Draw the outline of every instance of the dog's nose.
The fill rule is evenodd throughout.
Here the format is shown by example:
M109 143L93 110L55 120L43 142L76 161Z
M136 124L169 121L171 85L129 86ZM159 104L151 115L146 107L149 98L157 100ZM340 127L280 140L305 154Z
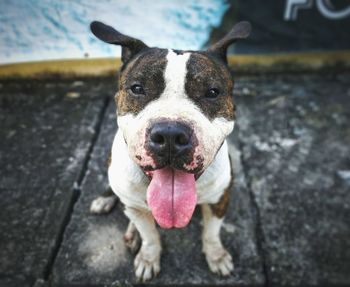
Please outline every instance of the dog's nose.
M189 152L192 148L192 140L191 142L192 129L186 125L178 122L161 122L153 125L150 131L149 144L152 151L158 156L164 157L168 156L169 160L172 161L174 157L183 155Z

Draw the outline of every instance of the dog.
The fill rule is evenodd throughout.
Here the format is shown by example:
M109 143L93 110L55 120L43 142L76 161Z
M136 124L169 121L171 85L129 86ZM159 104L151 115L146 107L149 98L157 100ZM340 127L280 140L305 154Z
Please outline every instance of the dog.
M117 113L118 130L114 139L108 171L108 175L111 191L93 201L90 210L94 213L109 212L116 202L117 196L125 207L124 211L130 222L124 237L127 246L135 250L140 246L134 261L136 279L144 282L151 279L160 272L161 243L156 223L162 228L182 228L188 224L197 205L201 206L203 219L202 246L210 271L226 276L230 274L234 267L231 256L223 246L219 235L224 216L228 208L229 192L233 183L233 176L226 138L233 131L235 119L235 105L233 99L233 81L227 62L227 48L237 40L247 38L251 30L250 22L238 22L227 35L204 51L194 51L151 48L140 40L123 34L111 27L95 20L90 27L93 34L103 42L122 46L122 66L120 71L119 90L115 97Z

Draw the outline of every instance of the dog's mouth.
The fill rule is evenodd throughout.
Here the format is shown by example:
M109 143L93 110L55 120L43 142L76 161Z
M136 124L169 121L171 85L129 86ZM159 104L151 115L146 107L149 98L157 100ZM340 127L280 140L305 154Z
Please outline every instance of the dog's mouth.
M185 227L189 222L193 214L197 201L197 197L195 180L195 174L186 172L169 167L165 167L160 169L147 172L148 176L151 180L147 190L147 202L157 223L163 228L170 228L174 227L179 228Z

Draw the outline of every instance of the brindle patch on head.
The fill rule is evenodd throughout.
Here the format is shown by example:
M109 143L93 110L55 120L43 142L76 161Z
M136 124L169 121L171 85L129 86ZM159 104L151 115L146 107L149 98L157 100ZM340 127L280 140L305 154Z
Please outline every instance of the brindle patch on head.
M229 71L225 64L222 61L206 52L193 52L190 57L187 63L187 71L185 87L186 93L210 120L220 117L230 120L235 119L235 108L232 95L233 87L233 82ZM219 91L219 94L217 98L207 98L206 95L209 89L215 89Z
M166 67L167 62L166 58L167 50L155 48L151 48L145 50L139 54L124 67L121 72L119 84L119 92L117 93L115 98L116 102L118 115L124 115L130 113L136 115L150 102L156 99L161 95L165 88L164 72ZM145 92L144 95L135 94L131 91L131 87L136 84L142 86Z

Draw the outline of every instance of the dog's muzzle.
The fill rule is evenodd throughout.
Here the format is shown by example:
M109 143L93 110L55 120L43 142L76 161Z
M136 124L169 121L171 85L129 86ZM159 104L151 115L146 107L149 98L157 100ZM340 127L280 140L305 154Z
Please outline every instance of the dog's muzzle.
M151 124L147 134L145 147L151 155L156 164L156 169L147 173L150 179L150 183L147 189L147 203L152 211L153 216L160 226L164 228L170 228L175 227L180 228L186 226L191 218L197 202L197 198L194 172L186 168L193 160L194 151L196 144L196 139L194 135L193 130L190 126L182 122L164 120L166 121L158 121Z
M170 166L177 169L183 169L184 164L186 164L192 161L193 151L196 144L196 140L191 127L184 123L173 121L160 121L152 124L148 130L147 139L144 147L149 151L157 164L158 169L165 166Z

